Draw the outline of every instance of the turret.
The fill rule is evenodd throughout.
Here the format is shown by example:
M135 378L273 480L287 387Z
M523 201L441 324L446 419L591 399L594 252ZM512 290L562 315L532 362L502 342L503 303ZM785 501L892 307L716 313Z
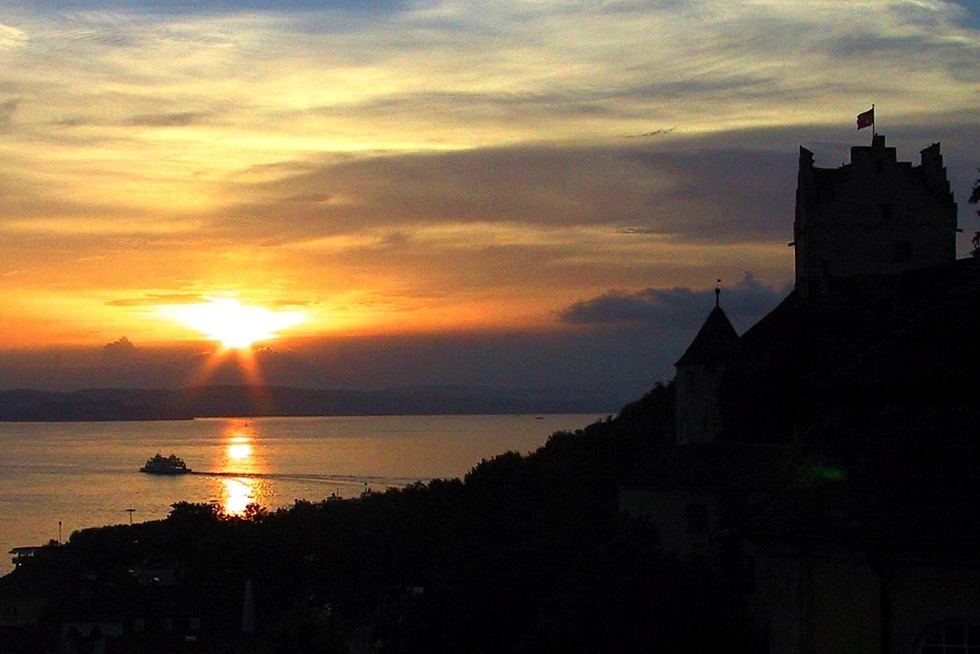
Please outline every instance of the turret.
M720 439L723 429L720 409L722 378L728 362L738 340L738 335L719 303L720 290L716 289L716 303L689 347L676 363L676 428L678 444L713 442Z

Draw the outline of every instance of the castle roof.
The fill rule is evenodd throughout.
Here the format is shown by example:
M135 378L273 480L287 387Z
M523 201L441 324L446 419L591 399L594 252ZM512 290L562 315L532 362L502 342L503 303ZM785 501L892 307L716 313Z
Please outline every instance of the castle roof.
M880 329L830 369L821 371L815 382L822 387L847 394L871 389L907 400L914 397L920 400L956 402L973 397L980 378L980 288L980 259L965 259L934 274L906 275L898 299L899 312L891 321L882 320Z
M897 275L856 276L838 281L827 295L803 299L794 291L779 306L739 338L727 367L724 398L728 437L736 440L786 442L796 429L809 425L831 406L861 406L864 413L877 415L898 406L917 407L922 419L906 418L906 427L925 422L948 425L951 430L964 422L950 414L941 420L924 407L958 407L967 403L980 381L980 301L980 258L926 270L910 271Z
M739 337L724 311L720 306L716 306L710 313L691 344L677 362L676 366L696 365L723 360L729 356Z

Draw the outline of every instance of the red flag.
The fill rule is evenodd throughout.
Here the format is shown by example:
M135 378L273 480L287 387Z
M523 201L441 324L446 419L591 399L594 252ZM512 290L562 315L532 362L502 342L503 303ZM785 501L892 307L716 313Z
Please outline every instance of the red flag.
M861 113L857 115L857 129L861 130L860 129L874 125L874 105L872 108L865 112Z

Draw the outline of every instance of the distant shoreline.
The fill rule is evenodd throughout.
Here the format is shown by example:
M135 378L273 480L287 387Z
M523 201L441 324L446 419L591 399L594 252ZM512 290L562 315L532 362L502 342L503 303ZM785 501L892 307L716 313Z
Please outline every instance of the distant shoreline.
M481 415L610 414L619 411L614 400L591 397L580 391L565 389L512 389L463 387L394 389L379 391L323 390L270 386L240 386L215 385L176 389L90 389L68 392L21 389L0 391L0 422L184 421L199 418L225 418L427 415Z

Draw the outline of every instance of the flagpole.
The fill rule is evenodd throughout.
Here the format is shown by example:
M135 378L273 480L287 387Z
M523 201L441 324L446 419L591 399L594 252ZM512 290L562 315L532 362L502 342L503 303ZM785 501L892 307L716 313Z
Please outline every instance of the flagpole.
M874 144L874 140L877 133L876 125L875 120L876 117L874 112L875 106L873 102L871 106L872 116L871 114L872 122L872 145Z

